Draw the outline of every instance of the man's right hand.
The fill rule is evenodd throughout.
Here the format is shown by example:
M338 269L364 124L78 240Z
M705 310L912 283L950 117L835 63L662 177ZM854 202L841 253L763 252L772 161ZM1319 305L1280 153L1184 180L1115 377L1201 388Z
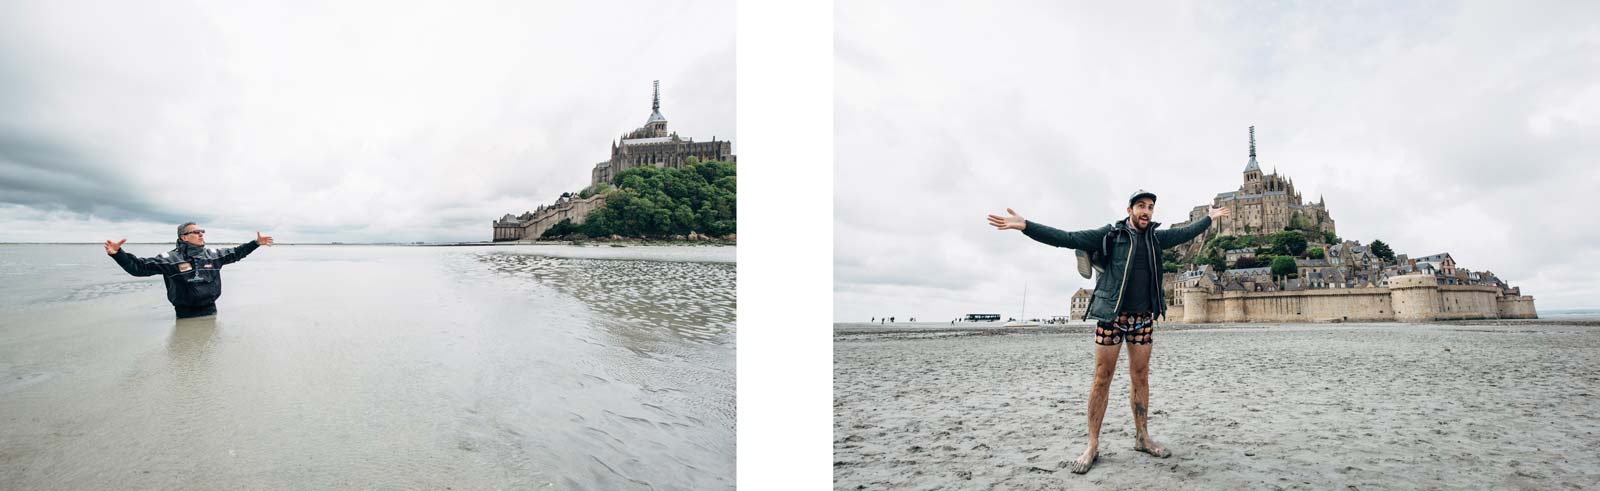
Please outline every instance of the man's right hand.
M123 239L115 242L107 240L104 245L106 251L108 255L113 255L117 253L122 245L127 241L127 239Z
M1010 217L1003 217L995 215L988 215L988 223L1000 230L1024 230L1026 224L1024 218L1017 214L1012 209L1008 208L1006 210Z

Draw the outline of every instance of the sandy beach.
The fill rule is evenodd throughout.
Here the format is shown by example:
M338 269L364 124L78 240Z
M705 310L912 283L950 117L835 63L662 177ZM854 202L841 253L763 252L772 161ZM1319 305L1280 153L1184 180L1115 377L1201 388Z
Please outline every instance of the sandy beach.
M1194 326L1158 324L1151 366L1150 432L1174 454L1161 460L1134 451L1126 350L1120 358L1101 437L1099 463L1086 476L1066 470L1086 445L1086 400L1093 361L1087 324L1026 329L836 324L834 340L834 476L836 489L1591 489L1600 485L1600 323L1590 320L1565 322L1470 322L1426 325L1384 324Z

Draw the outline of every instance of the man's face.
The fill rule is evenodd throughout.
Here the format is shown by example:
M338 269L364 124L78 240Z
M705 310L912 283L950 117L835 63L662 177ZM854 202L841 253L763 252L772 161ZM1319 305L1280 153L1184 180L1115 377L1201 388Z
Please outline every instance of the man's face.
M181 235L181 239L185 242L197 246L204 246L205 242L204 237L205 231L197 225L189 225L185 228L185 232Z
M1129 217L1135 227L1139 229L1145 228L1149 223L1152 216L1155 205L1155 201L1148 198L1139 198L1133 205L1128 208Z

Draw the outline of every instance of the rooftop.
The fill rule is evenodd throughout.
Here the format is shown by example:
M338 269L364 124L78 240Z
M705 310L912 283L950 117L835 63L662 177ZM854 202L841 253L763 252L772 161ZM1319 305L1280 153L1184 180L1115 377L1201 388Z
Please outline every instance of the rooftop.
M647 138L625 139L621 141L623 145L639 145L646 144L667 143L672 141L672 137L650 137L652 138Z

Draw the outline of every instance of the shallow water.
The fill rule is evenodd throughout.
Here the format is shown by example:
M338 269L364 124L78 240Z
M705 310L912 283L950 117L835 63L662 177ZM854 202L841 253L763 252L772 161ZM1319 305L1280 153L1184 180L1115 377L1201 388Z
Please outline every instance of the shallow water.
M215 317L175 321L159 279L129 277L95 245L0 245L0 488L383 488L718 489L734 487L734 247L454 247L280 246L264 248L224 270L224 292ZM128 244L129 252L149 257L171 246Z

